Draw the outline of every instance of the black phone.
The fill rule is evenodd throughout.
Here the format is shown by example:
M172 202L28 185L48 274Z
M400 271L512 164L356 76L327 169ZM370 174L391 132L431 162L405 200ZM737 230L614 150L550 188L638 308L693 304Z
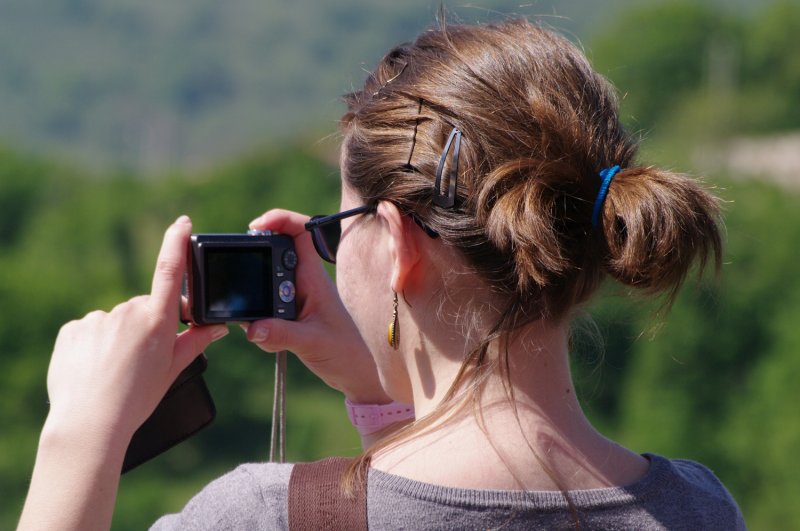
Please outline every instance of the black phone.
M127 450L122 469L124 473L157 456L190 437L208 425L214 420L216 413L215 405L202 375L208 364L206 356L202 353L178 376L154 411L134 434Z

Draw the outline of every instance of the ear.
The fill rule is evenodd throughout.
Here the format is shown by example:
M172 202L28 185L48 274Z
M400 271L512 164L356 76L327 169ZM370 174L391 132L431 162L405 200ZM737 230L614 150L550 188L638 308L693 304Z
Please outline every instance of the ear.
M420 247L417 240L420 231L410 218L402 214L394 203L383 201L378 204L377 215L383 220L389 236L389 247L392 263L391 290L401 293L410 287L420 273Z

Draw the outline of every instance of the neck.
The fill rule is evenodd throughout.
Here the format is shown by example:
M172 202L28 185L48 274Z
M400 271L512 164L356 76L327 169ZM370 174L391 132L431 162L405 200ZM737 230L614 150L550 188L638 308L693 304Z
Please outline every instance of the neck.
M643 473L641 458L615 445L596 432L584 415L575 394L568 363L568 329L566 323L538 321L526 326L507 343L508 370L504 369L505 354L494 345L486 355L496 366L480 388L480 414L476 415L469 386L456 394L456 413L446 415L421 433L378 457L374 463L378 468L424 481L466 487L558 490L628 484ZM438 321L422 318L417 324L406 323L406 340L417 339L403 349L418 420L435 411L445 398L457 377L464 354L470 347L469 339L456 332L444 335L425 328ZM444 338L434 342L426 338Z
M581 410L577 405L568 362L568 330L566 324L543 321L538 321L529 324L509 340L505 346L490 345L486 358L493 367L492 374L485 381L481 394L483 404L498 407L507 400L510 392L517 407L531 412L538 411L551 418L555 415L570 414ZM421 327L416 328L416 342L405 350L405 360L409 376L414 405L419 417L429 414L441 403L452 387L461 369L465 353L474 348L476 343L455 329L442 340L435 343L425 338L438 337ZM423 323L432 323L432 319L424 319ZM513 407L509 402L508 409Z

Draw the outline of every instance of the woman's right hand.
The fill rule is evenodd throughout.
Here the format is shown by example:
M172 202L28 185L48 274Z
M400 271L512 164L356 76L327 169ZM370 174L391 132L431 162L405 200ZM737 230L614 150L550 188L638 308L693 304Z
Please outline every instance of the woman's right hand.
M341 301L337 291L314 248L310 234L303 227L310 217L286 210L270 210L250 223L250 228L256 230L268 230L292 236L294 240L298 259L296 274L298 312L296 321L268 319L245 325L248 339L267 352L289 350L296 354L304 364L331 387L343 392L349 400L355 403L387 403L391 401L382 388L374 361L356 326Z

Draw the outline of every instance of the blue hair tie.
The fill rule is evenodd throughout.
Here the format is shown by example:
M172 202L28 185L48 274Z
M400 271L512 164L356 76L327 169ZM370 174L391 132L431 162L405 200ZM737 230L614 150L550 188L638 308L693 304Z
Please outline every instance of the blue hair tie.
M594 230L597 226L602 206L607 195L609 186L614 176L621 170L619 165L614 166L603 170L598 174L603 180L594 203L591 222Z

